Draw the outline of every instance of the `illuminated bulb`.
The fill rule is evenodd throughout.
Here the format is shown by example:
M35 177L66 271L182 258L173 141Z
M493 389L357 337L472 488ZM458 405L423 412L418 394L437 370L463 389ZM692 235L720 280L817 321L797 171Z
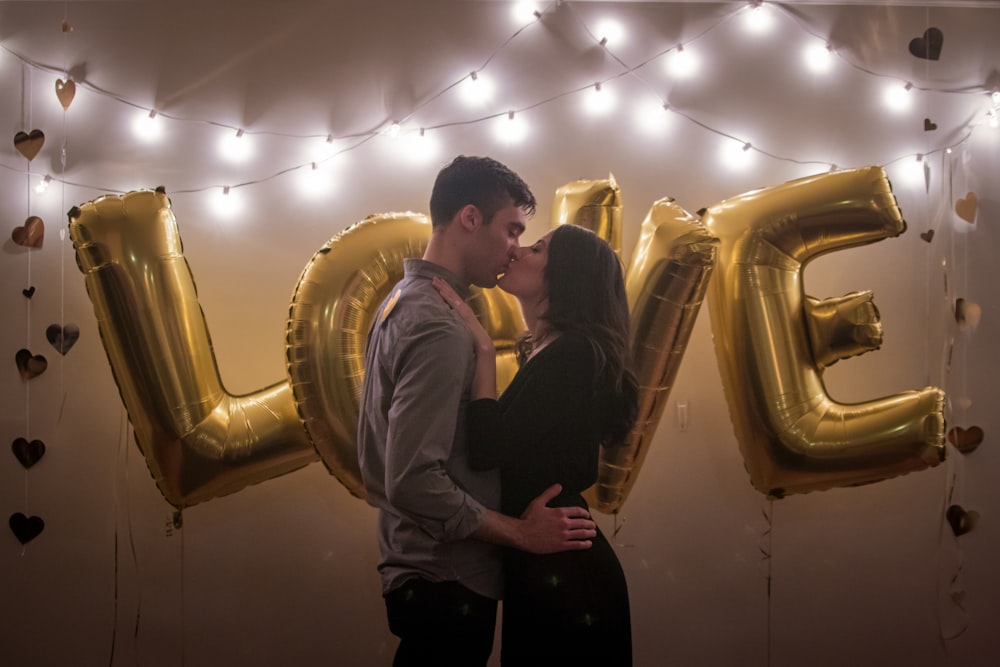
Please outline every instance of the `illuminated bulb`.
M527 136L528 130L527 125L521 117L516 115L514 111L510 111L506 117L497 117L494 129L495 138L501 142L507 144L513 144L520 143Z
M140 110L133 118L131 125L134 137L149 144L159 140L162 136L162 125L155 110L148 111Z
M439 155L441 150L440 144L432 133L427 133L423 127L417 132L409 132L404 136L401 148L403 156L410 162L416 165L425 165L436 159Z
M751 150L752 146L749 142L741 143L729 139L725 139L721 145L719 155L720 161L724 167L733 171L741 171L750 167L755 162L755 153Z
M768 32L774 23L774 18L772 13L769 8L764 7L762 2L752 2L744 13L744 27L748 32L756 34L762 34Z
M998 114L995 110L991 109L986 114L988 126L992 128L996 128L1000 125L1000 121L998 121Z
M388 136L393 139L397 138L400 134L401 128L398 122L393 122L389 127L387 131Z
M992 104L996 107L1000 107L1000 91L995 91L991 94L991 98Z
M224 219L232 219L239 215L243 209L243 203L242 199L236 192L231 190L230 186L226 186L213 192L210 203L211 208L217 217Z
M833 53L832 49L829 45L814 42L805 48L803 52L803 59L807 68L811 71L818 74L827 72L831 69L833 62Z
M48 188L52 179L50 175L45 175L34 188L35 192L39 195L44 194Z
M691 53L690 49L685 49L683 45L678 45L677 50L670 59L669 64L671 73L680 78L686 78L694 74L698 66L697 58Z
M587 111L593 115L603 115L611 111L616 105L616 98L611 90L599 83L594 86L593 92L585 96L585 106Z
M596 34L600 41L601 46L609 47L621 44L624 37L624 30L620 23L610 19L606 19L597 26Z
M669 105L661 103L659 99L653 98L649 98L636 105L634 113L634 119L637 126L645 133L649 135L656 136L664 134L669 122Z
M463 81L460 87L460 93L463 100L469 107L480 107L491 100L494 96L495 86L491 78L483 74L474 71Z
M516 23L522 24L537 20L541 15L537 8L537 2L521 1L515 3L512 9L512 15Z
M239 129L235 134L226 134L221 137L219 143L219 151L223 158L231 162L243 162L249 159L253 154L253 148L252 143L243 130Z
M310 166L299 169L299 173L297 181L298 188L301 194L306 197L312 199L316 199L324 195L329 193L332 188L332 179L326 169L320 169L316 162L312 162Z
M908 83L903 86L899 86L898 83L893 83L886 88L884 93L883 100L887 107L893 111L900 112L907 110L911 104L911 96L910 91L912 88L912 84Z

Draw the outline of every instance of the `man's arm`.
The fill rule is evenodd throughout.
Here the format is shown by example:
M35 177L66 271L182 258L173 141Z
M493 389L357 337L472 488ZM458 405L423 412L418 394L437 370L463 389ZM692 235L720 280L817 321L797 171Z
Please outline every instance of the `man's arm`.
M520 518L511 517L491 510L487 510L478 528L473 531L472 536L481 540L537 554L544 554L591 548L591 539L596 536L596 525L584 508L578 507L549 508L545 504L561 492L561 485L555 484L533 500Z

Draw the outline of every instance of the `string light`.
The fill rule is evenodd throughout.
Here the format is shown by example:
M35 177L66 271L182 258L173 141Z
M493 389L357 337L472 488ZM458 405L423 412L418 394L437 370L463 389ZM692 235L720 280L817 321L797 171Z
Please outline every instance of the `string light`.
M225 186L220 189L216 189L211 195L209 204L212 211L218 218L226 220L231 220L243 212L243 201L241 196L229 186Z
M755 154L751 143L735 141L727 138L723 140L720 146L719 158L722 166L732 171L741 171L750 167L755 161Z
M327 170L320 168L317 162L312 162L309 166L301 169L297 179L298 188L301 194L310 199L316 199L329 193L332 188L333 180Z
M605 115L615 108L617 100L613 92L600 83L596 83L593 88L593 92L585 97L585 107L588 113L592 115Z
M670 108L668 104L663 104L658 98L650 97L640 101L634 108L634 119L637 127L646 134L652 136L660 136L664 134L669 124L668 116Z
M505 144L515 144L519 143L525 139L528 133L528 129L523 119L513 111L509 111L505 117L503 116L497 118L494 127L494 135L497 140Z
M441 149L439 142L429 133L424 128L420 128L419 131L407 133L401 146L404 157L411 163L417 165L424 165L432 162L440 155Z
M697 68L697 61L683 43L665 50L636 66L627 65L615 55L614 59L626 70L622 74L636 75L636 71L650 62L669 54L664 60L676 76L690 76ZM500 51L505 48L532 23L541 18L544 12L537 10L537 3L521 2L514 6L517 18L522 24L486 61L480 68L475 70L477 78L482 78L482 69L486 67ZM784 8L779 5L770 5L764 8L762 0L751 0L749 6L745 5L719 18L710 26L692 39L700 39L739 12L752 13L772 13L770 7ZM504 141L511 142L524 135L528 127L521 122L506 123L502 131L497 127L498 135L504 137ZM384 131L374 132L365 132L354 135L345 135L343 139L357 139L336 152L341 153L355 150ZM153 111L143 112L149 122L161 117L184 122L198 122L228 128L223 124L206 120L179 118ZM132 106L137 106L115 93L93 87L83 80L78 85L95 93ZM299 165L281 168L270 175L256 180L242 183L241 186L261 183L293 171L306 165ZM36 69L48 71L60 76L64 73L15 53L9 52L23 63ZM729 137L726 133L680 111L679 115L688 121L720 136ZM527 105L524 109L535 108L556 100L566 95L581 92L577 90L559 93ZM493 114L482 118L470 120L460 120L436 125L434 129L485 121L497 118ZM784 10L787 16L799 25L803 32L811 34L818 39L823 39L810 31L801 17L794 13ZM986 126L996 126L1000 109L995 102L994 108L986 113ZM974 86L953 90L930 88L920 88L926 91L948 93L964 93L977 92ZM57 178L58 182L105 191L114 191L120 188L75 183ZM252 133L278 136L307 138L317 136L258 130ZM887 76L869 70L840 56L850 66L857 70L873 76ZM836 53L829 44L825 49L825 55L815 59L819 62L828 63ZM813 163L773 154L765 153L773 159L801 164ZM611 36L602 34L599 38L594 36L595 41L607 48L612 41ZM432 100L463 82L459 81L446 87L436 95L432 95L427 99ZM210 186L184 190L174 190L175 193L209 191ZM890 97L898 101L909 97L893 91ZM147 138L157 136L145 131L136 131L137 135ZM1000 93L993 88L992 100L996 102L1000 97ZM968 140L968 134L951 145L958 145ZM242 138L243 129L229 128L236 131L238 137ZM234 151L237 155L246 153L248 158L251 151ZM905 87L906 92L914 86L908 82ZM422 104L416 107L411 115L421 108ZM575 16L572 11L562 16ZM332 144L332 135L325 135ZM555 0L554 6L559 4L559 0ZM137 120L133 125L141 125ZM471 75L462 78L475 78ZM509 120L514 120L512 113ZM898 161L894 159L887 164ZM160 126L151 122L150 125ZM971 127L969 133L975 128Z
M690 50L685 48L683 44L679 44L669 63L670 73L679 78L688 78L695 74L698 68L698 61L695 55Z
M831 45L816 41L809 44L803 49L803 60L807 68L814 73L821 74L828 72L832 68L833 62L833 51Z
M253 148L252 143L245 133L243 129L238 129L235 134L227 132L220 138L218 146L220 155L226 160L230 162L239 163L245 162L251 158L253 154Z
M133 117L131 128L134 136L141 141L148 143L153 143L162 138L163 131L163 127L155 110L147 111L140 108Z
M897 112L905 111L911 107L911 96L910 92L913 86L908 82L903 86L899 86L897 81L886 87L884 92L883 99L886 106L891 110Z
M35 193L39 195L44 194L47 190L52 180L50 175L46 174L36 185L34 189Z
M763 34L768 33L775 23L773 13L760 0L756 0L748 5L745 9L743 15L743 24L747 32L754 34Z
M611 19L604 19L599 23L595 34L598 40L599 45L608 48L621 45L624 39L625 33L623 26L618 22Z
M493 99L495 89L495 85L490 77L473 71L462 83L460 90L461 96L465 104L470 107L481 107Z

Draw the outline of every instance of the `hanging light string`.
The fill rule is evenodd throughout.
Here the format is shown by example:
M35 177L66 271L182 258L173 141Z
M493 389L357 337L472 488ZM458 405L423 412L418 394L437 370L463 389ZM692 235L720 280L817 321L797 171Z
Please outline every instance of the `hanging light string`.
M134 102L119 94L86 81L77 81L78 85L98 95L109 98L136 109L179 122L203 124L243 134L300 139L357 140L326 157L286 167L263 177L226 185L210 185L193 188L173 190L174 193L196 193L225 188L240 188L264 183L289 173L331 160L342 154L354 151L386 131L387 124L399 129L399 121L388 119L379 124L378 130L336 135L317 133L306 134L271 130L246 130L218 121L186 117L162 112ZM654 87L639 74L640 70L670 53L682 51L684 44L691 44L707 35L735 15L755 7L755 3L739 3L738 7L713 23L690 39L663 49L636 65L630 66L609 50L608 54L623 67L623 71L596 84L602 84L627 76L633 76L649 88ZM469 118L422 126L420 132L475 124L536 109L566 97L594 89L595 84L591 82L547 97L522 107ZM493 51L482 66L433 94L421 103L402 120L409 120L421 109L473 76L481 72L503 51L509 48L522 33L557 6L574 4L563 0L554 0L542 11L535 11L533 20L522 25ZM835 165L825 160L801 160L763 150L749 142L705 122L673 106L669 106L669 111L714 134L742 143L746 150L753 150L774 160L797 164ZM905 80L907 87L924 92L935 92L949 94L981 94L992 92L985 84L951 89L915 85ZM33 60L0 44L0 48L30 67L57 75L62 74L61 69ZM793 19L796 26L805 33L822 40L821 36L809 29L797 14L782 6L767 2L768 7L777 7ZM829 49L848 65L868 75L905 81L898 77L873 71L848 60L835 49ZM120 192L120 188L107 187L53 178L62 184L103 192ZM958 147L968 141L977 125L972 125L963 136L951 144L926 152L930 155ZM907 159L913 159L914 154L906 154L883 162L882 167ZM9 165L0 164L1 168L21 173L35 174ZM602 38L586 30L596 43L607 50L607 46L601 43Z

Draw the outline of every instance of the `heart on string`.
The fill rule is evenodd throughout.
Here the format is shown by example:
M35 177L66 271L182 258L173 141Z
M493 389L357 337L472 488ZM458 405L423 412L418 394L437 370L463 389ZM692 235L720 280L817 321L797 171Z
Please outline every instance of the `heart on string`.
M38 536L44 529L44 522L40 517L36 516L27 517L25 514L18 512L10 516L9 523L10 528L21 544L26 544Z
M22 293L26 298L31 299L37 289L33 286L27 287L29 288L22 289Z
M68 110L75 96L76 90L75 82L72 80L63 81L62 79L56 79L55 86L56 94L59 101L64 110Z
M45 446L43 442L39 440L33 440L29 442L27 439L19 437L12 442L12 452L25 469L31 468L36 463L44 456L45 450Z
M47 361L45 357L40 355L34 355L27 349L21 349L16 353L15 360L22 379L26 381L44 373L47 367Z
M12 232L11 237L16 244L21 246L40 249L43 245L44 237L44 222L39 216L29 216L25 221L25 225L16 227Z
M935 233L933 229L930 229L920 234L920 238L924 240L925 242L930 243L933 238Z
M66 19L63 19L61 23L61 31L64 33L68 33L73 32L74 28Z
M978 204L977 198L974 192L968 192L965 198L960 198L955 205L955 211L960 218L971 224L975 222L977 212Z
M22 131L17 132L14 138L14 146L27 160L31 161L38 153L44 144L45 138L44 134L41 130L35 129L29 133Z
M953 531L956 536L960 536L969 532L974 528L979 518L979 513L973 510L968 511L956 504L949 507L946 512L946 518Z
M46 337L50 344L58 351L65 356L79 338L80 331L77 325L71 323L64 326L53 324L46 328Z
M982 316L982 308L977 304L962 298L957 298L955 306L955 315L956 321L960 330L973 330L977 328Z
M938 128L937 124L933 122L928 118L924 118L924 131L933 131Z
M960 427L954 427L948 431L947 438L950 443L963 454L968 454L976 450L983 441L984 437L984 432L982 428L978 426L973 426L968 429Z
M943 33L939 28L931 27L926 30L922 37L912 39L909 44L909 50L912 55L919 58L933 60L939 60L941 54L943 43Z

